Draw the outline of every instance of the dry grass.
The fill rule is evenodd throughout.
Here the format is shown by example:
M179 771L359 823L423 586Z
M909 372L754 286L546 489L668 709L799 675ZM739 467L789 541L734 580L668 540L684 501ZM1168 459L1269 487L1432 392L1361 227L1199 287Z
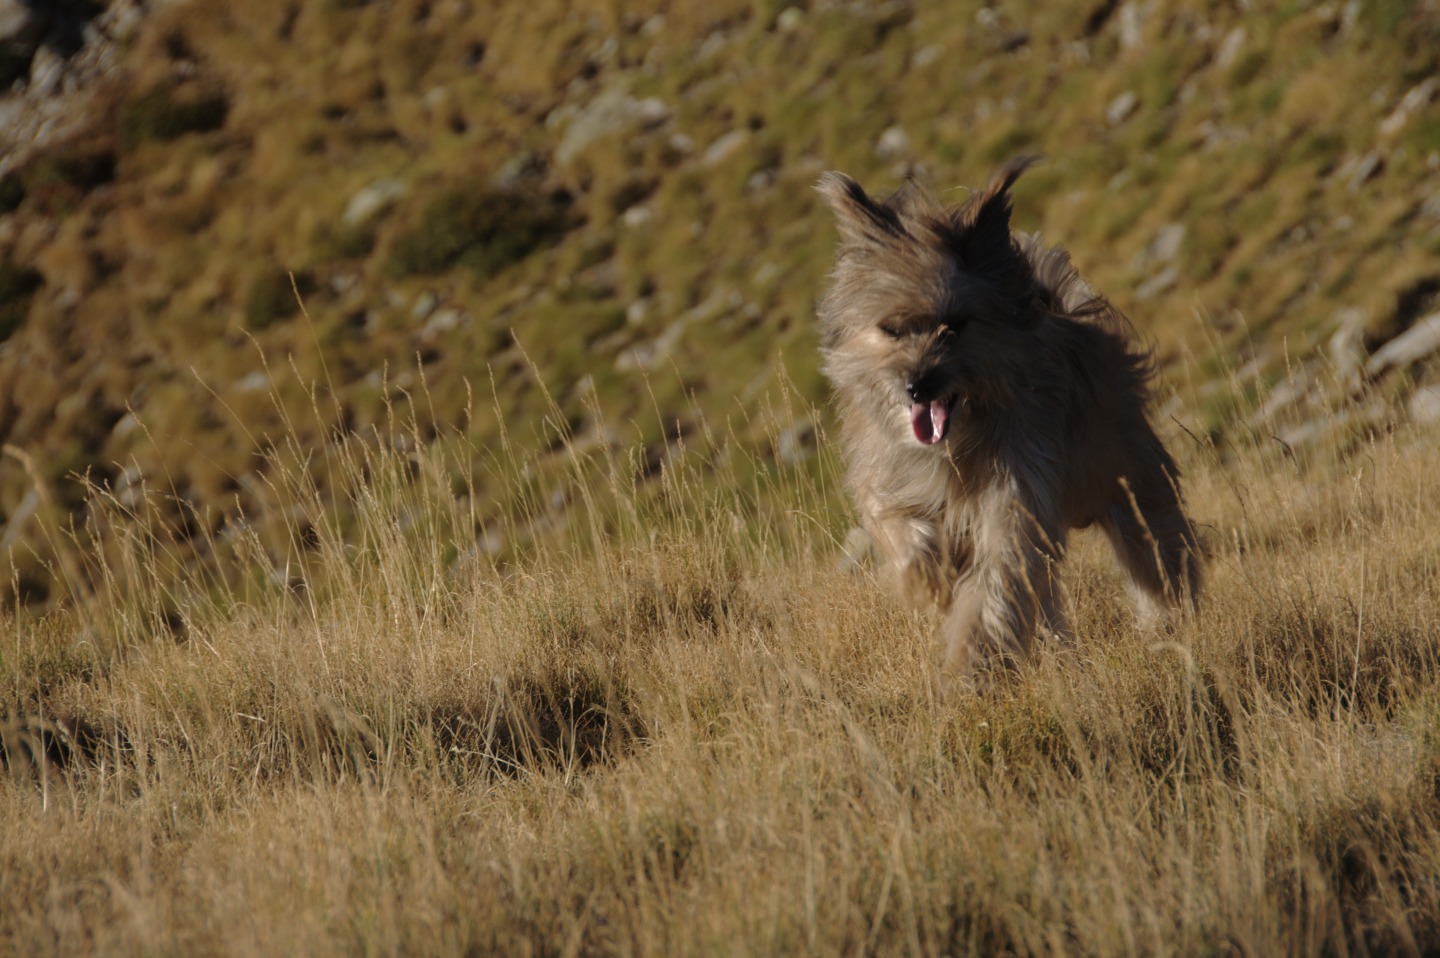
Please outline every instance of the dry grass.
M0 951L16 954L279 954L542 954L1417 954L1440 948L1440 527L1434 435L1393 434L1297 462L1274 444L1222 455L1178 433L1195 510L1214 550L1211 593L1200 617L1161 635L1137 634L1099 544L1082 542L1071 575L1080 641L1073 653L1046 653L993 695L937 701L923 625L862 576L834 569L834 537L844 528L826 445L810 469L786 470L719 453L724 441L675 444L656 481L636 483L654 465L612 450L512 463L497 453L491 480L512 488L511 531L546 514L537 502L559 480L574 504L523 554L499 564L477 546L475 509L440 440L419 453L349 438L308 460L272 454L271 493L290 517L290 542L273 544L238 526L217 537L206 564L170 561L163 497L125 507L148 518L88 530L90 600L65 615L5 621L0 650L0 714L7 774L0 783ZM322 503L309 476L323 465L348 494L349 518Z
M1017 223L1071 249L1083 274L1129 313L1169 366L1189 349L1281 376L1286 358L1324 348L1345 311L1360 310L1369 347L1414 321L1396 302L1436 281L1440 223L1433 200L1440 147L1440 100L1396 112L1440 67L1440 20L1431 4L1381 0L1230 5L1190 0L1033 4L938 0L517 0L513 2L208 0L157 4L116 56L116 72L66 115L74 136L0 161L0 440L23 448L56 490L71 470L114 481L130 469L173 486L198 509L284 533L284 516L266 514L254 467L267 435L283 436L282 413L254 385L257 341L271 357L294 356L308 379L322 378L313 347L318 329L341 417L360 433L385 424L387 402L416 418L455 423L466 409L465 381L490 363L512 424L544 416L546 386L577 429L592 390L616 423L672 421L695 408L713 423L793 387L811 404L824 402L811 313L834 253L834 227L811 187L822 170L842 168L881 193L915 177L956 202L1013 152L1041 151L1048 161L1017 185ZM25 528L26 548L0 553L0 605L43 606L66 598L45 567L60 562ZM0 520L9 523L32 487L23 470L0 458ZM574 136L628 98L657 105L668 119L591 127L594 139ZM421 405L379 382L387 370L413 369L418 354L434 390ZM479 410L466 437L477 447L497 447L500 422ZM281 276L301 278L313 327L299 320ZM1154 241L1180 224L1185 236L1170 260L1151 257ZM1224 334L1198 344L1195 309L1224 322ZM647 389L635 367L684 373ZM1118 123L1106 114L1129 94L1135 109ZM1217 406L1206 430L1235 427ZM298 415L308 398L298 389L283 405ZM351 219L355 199L370 197L369 214Z

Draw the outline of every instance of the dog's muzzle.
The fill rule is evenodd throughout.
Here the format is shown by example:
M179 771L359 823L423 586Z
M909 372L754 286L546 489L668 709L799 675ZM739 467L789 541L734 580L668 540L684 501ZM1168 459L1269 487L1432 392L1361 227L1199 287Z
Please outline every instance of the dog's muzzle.
M906 383L906 393L912 401L910 412L912 430L917 440L926 445L933 445L943 441L948 431L955 397L941 395L941 376L932 371L923 375L913 378Z

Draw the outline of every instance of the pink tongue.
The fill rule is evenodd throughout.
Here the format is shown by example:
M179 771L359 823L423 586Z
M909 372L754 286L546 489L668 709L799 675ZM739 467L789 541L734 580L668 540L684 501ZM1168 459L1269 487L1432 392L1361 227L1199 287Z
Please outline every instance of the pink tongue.
M924 444L936 444L944 438L948 424L948 410L946 404L940 401L933 401L929 403L914 403L911 408L912 428L917 439Z

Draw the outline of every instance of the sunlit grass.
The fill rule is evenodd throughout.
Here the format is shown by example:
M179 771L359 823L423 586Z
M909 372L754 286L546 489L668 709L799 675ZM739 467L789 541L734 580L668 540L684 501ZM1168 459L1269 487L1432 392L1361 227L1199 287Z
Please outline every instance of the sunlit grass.
M175 562L176 528L158 500L124 506L99 489L83 568L92 598L46 620L8 619L0 652L0 703L8 775L0 786L3 949L16 953L278 952L303 939L308 953L1026 953L1391 952L1432 946L1440 934L1440 656L1433 442L1404 432L1296 459L1275 443L1220 452L1177 431L1193 511L1213 552L1209 592L1199 617L1154 635L1137 631L1101 543L1082 538L1069 572L1080 640L1073 652L1044 652L987 696L937 699L927 625L863 575L836 568L844 514L825 437L811 468L780 469L725 452L724 432L707 425L654 464L643 450L589 446L561 433L549 454L498 448L489 460L512 505L489 515L458 475L449 440L407 446L403 421L387 440L339 439L319 455L278 448L265 475L289 536L279 546L242 527L217 532L207 563ZM317 456L332 458L330 492L314 485Z

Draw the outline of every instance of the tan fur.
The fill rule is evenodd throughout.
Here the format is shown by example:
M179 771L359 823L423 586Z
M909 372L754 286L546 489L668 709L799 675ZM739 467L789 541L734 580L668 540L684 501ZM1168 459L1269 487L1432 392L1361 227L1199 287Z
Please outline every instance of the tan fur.
M842 239L830 288L820 303L823 367L835 387L850 489L862 522L898 586L911 601L933 601L941 608L945 675L968 684L993 664L1012 663L1030 651L1038 630L1068 640L1070 628L1056 568L1071 530L1097 524L1105 531L1146 612L1193 605L1200 587L1200 549L1180 497L1177 468L1147 419L1152 358L1131 345L1128 321L1079 278L1064 251L1011 235L1009 187L1033 159L1020 157L1003 167L987 189L951 210L915 186L876 202L845 174L827 173L817 186L835 211ZM934 444L934 427L949 403L948 431Z

